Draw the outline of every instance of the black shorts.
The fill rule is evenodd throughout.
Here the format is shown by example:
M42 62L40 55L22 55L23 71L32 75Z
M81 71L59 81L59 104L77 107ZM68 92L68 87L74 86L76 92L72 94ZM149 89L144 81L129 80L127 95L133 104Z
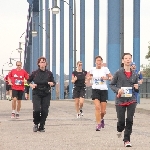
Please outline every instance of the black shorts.
M12 93L12 97L14 98L15 96L18 100L22 100L22 98L24 91L20 90L14 90L13 88Z
M74 87L73 90L73 98L81 98L79 97L85 98L86 88L87 87Z
M11 85L6 84L6 91L7 91L11 90Z
M29 92L30 86L25 86L25 93L29 94Z
M102 90L96 89L92 89L92 97L91 95L92 99L93 100L97 99L101 102L107 102L108 96L108 90Z

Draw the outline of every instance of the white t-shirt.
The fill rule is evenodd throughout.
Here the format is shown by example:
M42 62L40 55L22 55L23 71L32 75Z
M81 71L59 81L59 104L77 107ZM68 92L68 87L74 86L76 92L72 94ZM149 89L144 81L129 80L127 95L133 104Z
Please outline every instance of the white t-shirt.
M107 67L103 67L100 69L96 69L96 67L93 67L90 72L90 74L94 75L93 76L92 81L92 89L93 89L108 90L107 83L106 85L106 80L101 80L101 77L106 77L108 73L109 74L110 73L109 69Z

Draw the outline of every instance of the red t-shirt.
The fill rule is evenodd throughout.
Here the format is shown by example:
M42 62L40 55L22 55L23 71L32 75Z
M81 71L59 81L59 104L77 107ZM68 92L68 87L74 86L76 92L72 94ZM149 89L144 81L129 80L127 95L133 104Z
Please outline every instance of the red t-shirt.
M28 73L23 69L19 70L15 69L12 69L8 75L8 76L11 80L12 85L12 89L17 90L25 91L24 90L24 79L26 79L27 80L29 76L28 77Z
M8 75L6 75L6 77L4 79L7 85L8 83Z
M136 100L131 100L133 101L125 102L118 105L124 106L127 106L131 104L136 102ZM130 78L132 74L131 70L130 72L125 72L127 71L124 72L127 78Z
M127 78L130 78L132 74L131 70L130 72L125 72L127 71L124 72Z

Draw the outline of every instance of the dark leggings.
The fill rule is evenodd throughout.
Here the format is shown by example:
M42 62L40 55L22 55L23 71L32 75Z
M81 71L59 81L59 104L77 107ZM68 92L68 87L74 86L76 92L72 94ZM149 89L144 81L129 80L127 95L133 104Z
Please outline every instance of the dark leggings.
M132 132L133 118L136 106L136 103L132 103L134 104L131 104L127 106L122 106L116 105L117 119L118 117L117 127L117 131L120 132L121 132L125 129L124 133L124 137L123 141L130 141L130 136ZM125 126L125 113L127 109L127 113L126 124Z
M43 97L44 96L33 95L32 99L33 105L33 120L34 124L38 125L40 122L40 125L45 125L45 122L48 115L48 108L49 110L50 102L51 95L49 92L49 94Z

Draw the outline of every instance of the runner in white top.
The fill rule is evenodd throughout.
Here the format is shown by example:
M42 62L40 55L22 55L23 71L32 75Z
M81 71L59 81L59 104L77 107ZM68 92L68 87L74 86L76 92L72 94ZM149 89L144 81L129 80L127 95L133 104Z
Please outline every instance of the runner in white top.
M112 76L108 68L103 66L103 60L101 56L97 56L95 59L95 61L96 67L93 67L90 72L90 76L89 79L92 80L92 100L94 100L95 108L95 113L97 125L96 127L96 131L100 131L101 127L104 128L104 118L103 120L105 113L106 115L106 104L108 97L108 88L106 82L106 80L111 80L112 78Z

